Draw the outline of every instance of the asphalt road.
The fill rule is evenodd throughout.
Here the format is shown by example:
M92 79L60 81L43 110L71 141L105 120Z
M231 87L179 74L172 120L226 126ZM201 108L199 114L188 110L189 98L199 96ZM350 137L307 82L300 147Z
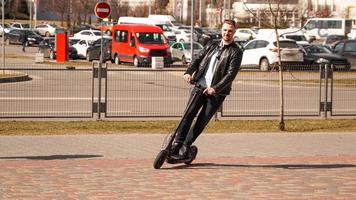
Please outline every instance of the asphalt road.
M17 45L10 45L7 51L16 54L20 58L7 58L7 68L20 71L29 74L31 81L4 84L0 84L0 117L9 116L74 116L91 117L92 100L97 101L98 93L98 82L92 80L91 64L84 60L76 62L76 70L70 70L66 68L69 64L60 64L52 63L34 64L34 56L37 51L37 47L29 47L26 53L22 54L16 53L21 47ZM102 87L102 102L107 101L107 115L112 117L127 116L180 116L187 101L190 87L183 82L182 77L184 68L176 67L166 71L158 71L146 69L138 70L130 65L122 65L118 66L109 64L107 84L103 78ZM233 90L224 103L223 110L224 115L241 116L258 116L279 115L279 93L278 72L242 71L237 77L233 85ZM284 89L285 99L285 111L287 115L319 115L319 102L324 98L324 90L320 91L319 82L320 74L316 71L296 71L284 73L285 85ZM338 84L333 91L333 109L340 113L356 113L356 88ZM348 79L354 77L355 72L340 73L334 73L334 79Z

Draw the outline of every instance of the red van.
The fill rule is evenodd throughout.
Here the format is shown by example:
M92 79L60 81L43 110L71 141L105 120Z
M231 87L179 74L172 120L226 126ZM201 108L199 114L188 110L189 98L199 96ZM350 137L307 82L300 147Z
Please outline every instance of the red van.
M156 26L149 25L127 24L121 24L113 26L112 31L112 59L116 64L120 64L122 62L133 62L135 67L149 66L151 63L152 57L164 57L164 65L167 66L172 63L170 47L168 41L163 34L162 29Z

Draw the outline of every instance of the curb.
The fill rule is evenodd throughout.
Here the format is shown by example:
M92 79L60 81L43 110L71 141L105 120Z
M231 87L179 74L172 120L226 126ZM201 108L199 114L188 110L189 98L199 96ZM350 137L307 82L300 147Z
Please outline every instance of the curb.
M18 82L31 80L33 79L29 77L28 74L22 74L24 75L19 75L8 77L0 78L0 83Z

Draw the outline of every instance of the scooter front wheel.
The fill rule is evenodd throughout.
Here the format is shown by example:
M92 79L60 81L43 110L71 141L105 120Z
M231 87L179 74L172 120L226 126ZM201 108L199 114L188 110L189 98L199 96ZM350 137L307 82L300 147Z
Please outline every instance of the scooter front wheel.
M154 161L153 166L156 169L160 169L163 164L165 161L167 157L168 153L168 151L166 150L161 150L157 155Z

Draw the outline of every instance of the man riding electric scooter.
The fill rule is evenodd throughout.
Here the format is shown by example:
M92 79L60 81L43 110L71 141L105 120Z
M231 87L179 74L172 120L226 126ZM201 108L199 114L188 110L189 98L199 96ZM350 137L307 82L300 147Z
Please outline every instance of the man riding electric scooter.
M199 54L188 67L184 75L184 79L190 84L195 82L187 108L173 136L169 151L167 162L172 163L181 160L185 161L187 160L191 162L195 157L191 151L191 146L217 111L223 102L226 96L230 94L232 83L236 76L240 68L243 52L235 42L233 38L236 28L236 23L232 20L224 20L222 27L222 40L207 44ZM195 95L201 90L202 95ZM161 166L155 164L155 169ZM197 118L193 125L193 122L196 116ZM192 149L197 151L196 147Z

